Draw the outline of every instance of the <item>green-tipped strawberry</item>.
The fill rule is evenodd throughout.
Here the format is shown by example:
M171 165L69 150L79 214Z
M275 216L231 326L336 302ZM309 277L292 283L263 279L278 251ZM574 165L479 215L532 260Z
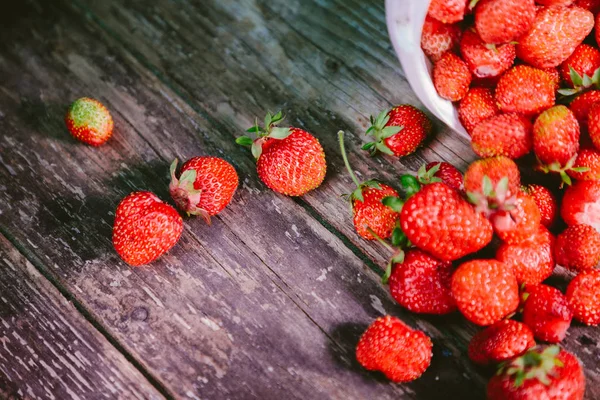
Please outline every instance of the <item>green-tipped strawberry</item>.
M87 144L94 146L98 146L104 144L112 135L114 123L112 118L107 108L101 103L94 99L85 97L77 100L70 106L65 119L66 124L69 131L73 137Z

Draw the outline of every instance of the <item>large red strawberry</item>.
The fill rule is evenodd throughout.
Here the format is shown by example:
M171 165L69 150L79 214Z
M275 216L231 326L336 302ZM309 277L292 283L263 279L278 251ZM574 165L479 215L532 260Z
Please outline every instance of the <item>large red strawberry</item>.
M276 126L283 121L283 114L280 112L274 115L268 113L265 119L263 129L257 124L247 131L257 135L257 139L253 140L245 136L239 137L236 142L242 145L251 147L253 156L257 159L257 169L259 177L268 187L277 192L290 196L300 196L320 186L325 177L326 171L325 154L321 145L315 137L306 131L296 128L281 128Z
M370 117L371 126L367 131L367 135L371 135L375 141L363 145L363 149L369 151L373 155L379 151L385 154L401 157L411 154L419 147L430 133L432 128L431 120L420 110L410 105L401 105L393 108L389 111L383 111L376 117Z
M541 222L541 214L534 200L528 195L522 191L516 192L516 200L512 209L498 212L491 216L491 220L495 231L500 239L509 244L518 244L526 240L538 232Z
M570 176L577 180L581 180L600 181L600 151L591 148L589 149L581 149L578 154L572 170L567 171Z
M72 136L85 143L94 146L98 146L105 143L112 135L114 125L112 117L107 108L101 103L94 99L83 97L72 103L66 115L65 120L68 129Z
M546 72L540 69L525 65L517 65L505 73L499 81L495 91L495 95L498 105L503 112L512 113L518 113L527 116L534 116L551 107L555 104L555 89L552 77Z
M521 37L517 46L517 56L529 64L539 68L555 67L563 63L585 39L594 27L594 15L587 10L577 7L542 7L537 13L534 23L528 33Z
M541 214L541 224L546 227L549 228L553 226L556 220L556 216L558 215L558 205L557 200L553 193L550 190L543 186L535 184L530 184L523 188L524 191L533 198Z
M561 64L560 71L562 78L569 86L574 88L591 86L594 81L598 82L599 77L595 77L595 73L600 67L600 50L586 44L580 44L575 50L571 56Z
M215 157L194 157L186 162L182 168L178 179L176 175L177 165L177 158L170 167L171 183L169 187L172 198L180 209L190 215L201 215L210 224L210 217L217 214L225 208L230 202L238 185L238 176L233 166L223 159Z
M524 324L513 320L502 320L479 332L473 336L469 344L468 351L468 355L471 360L477 364L484 365L492 363L499 363L521 355L536 345L533 334L529 328Z
M160 200L157 196L150 192L134 192L123 199L117 207L113 229L113 242L115 249L124 261L133 266L138 266L150 263L165 253L175 245L180 238L183 228L182 218L174 208Z
M463 174L455 167L453 165L446 162L432 162L421 168L418 174L418 179L421 184L428 184L436 182L441 182L460 192L464 192Z
M517 281L513 273L507 265L495 260L473 260L463 264L457 269L452 278L451 289L459 311L470 321L478 325L485 326L493 324L499 321L515 311L519 304L519 289Z
M528 351L523 355L500 365L498 373L489 380L487 391L487 400L582 400L585 392L585 378L580 363L574 355L562 349L558 346L550 346L548 347L537 347Z
M580 128L586 128L588 124L588 117L592 106L598 102L600 102L600 90L591 90L581 94L574 99L569 106L569 107L574 114L580 124Z
M515 46L512 44L506 44L490 47L484 42L474 30L466 30L463 34L460 44L460 49L463 59L467 64L471 72L475 77L482 78L495 77L500 75L506 71L513 65L516 54Z
M564 339L567 331L570 326L573 314L566 298L558 289L546 285L540 284L538 285L531 285L526 287L525 302L523 310L523 322L529 326L532 330L536 339L547 342L554 343L558 343Z
M423 26L423 30L421 38L421 47L432 62L438 61L444 53L458 48L458 46L462 32L458 24L445 24L428 16L425 21Z
M482 87L475 87L470 89L466 96L461 101L458 109L458 113L460 121L469 134L472 134L476 126L480 123L498 114L499 110L491 89Z
M476 3L475 14L475 25L480 36L486 43L497 44L512 42L517 40L527 32L535 20L536 8L534 0L482 0L471 2L471 7Z
M411 329L397 318L390 316L385 316L374 321L364 333L360 339L356 351L356 358L361 365L368 370L379 371L385 374L388 379L398 383L411 381L420 377L430 364L432 356L432 343L428 336L420 331Z
M588 115L588 129L589 135L593 144L596 149L600 150L600 103L597 103L591 106L590 111Z
M495 115L480 123L475 127L471 135L471 142L473 150L480 157L505 156L513 159L517 159L529 153L532 148L532 131L533 127L530 121L527 117L514 113Z
M600 233L600 182L596 181L579 181L567 189L564 195L561 207L561 215L564 221L569 225L585 224L593 226Z
M568 285L566 295L570 306L573 311L575 319L587 325L600 325L600 271L596 270L590 270L582 273L575 277Z
M578 225L572 225L557 237L556 246L556 262L563 267L579 272L596 268L600 262L600 233L588 225L580 224Z
M440 97L454 102L462 99L468 92L472 79L472 75L466 63L460 57L450 52L446 52L439 61L435 63L433 71L433 79L434 85Z
M428 11L428 16L444 23L455 23L463 20L466 11L468 0L431 0Z

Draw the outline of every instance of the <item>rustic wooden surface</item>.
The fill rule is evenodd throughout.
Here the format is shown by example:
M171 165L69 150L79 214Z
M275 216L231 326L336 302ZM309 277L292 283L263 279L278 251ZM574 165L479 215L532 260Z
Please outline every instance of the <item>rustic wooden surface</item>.
M477 329L456 315L440 318L414 316L397 307L378 277L388 255L380 245L363 241L354 233L347 203L339 195L351 191L351 181L344 172L335 134L340 129L347 130L351 162L362 177L377 177L394 184L401 173L415 170L425 161L446 160L463 169L474 157L467 143L441 127L423 150L406 159L370 158L359 150L369 115L397 103L419 104L403 77L386 35L382 1L302 0L178 1L26 0L0 10L0 232L11 242L1 239L3 276L2 289L22 295L0 297L0 340L15 347L0 346L0 392L19 398L93 398L115 398L109 388L118 388L120 397L230 399L303 399L482 398L489 372L474 367L465 356L466 343ZM110 237L114 209L122 197L133 190L150 190L167 200L168 165L172 159L207 154L222 156L234 164L242 182L232 204L207 227L200 219L186 219L184 237L170 253L148 267L133 269L122 263L112 248ZM292 199L270 192L258 181L250 153L233 142L259 115L282 108L290 124L310 130L320 139L327 153L328 175L323 187L300 199ZM421 379L407 385L390 384L378 374L365 372L354 360L354 347L363 329L382 313L396 315L434 338L434 363ZM62 120L69 102L84 95L98 98L109 107L115 120L115 135L106 146L94 149L71 140ZM564 345L578 354L586 368L589 400L600 397L597 330L574 326ZM44 320L68 320L70 336L47 332ZM36 373L25 375L17 357L35 360ZM73 364L53 374L39 366L60 364L62 359ZM91 362L93 369L73 359L74 353ZM23 335L27 328L26 344L18 343L12 332ZM34 304L43 316L34 316L28 304ZM45 337L56 353L43 346Z

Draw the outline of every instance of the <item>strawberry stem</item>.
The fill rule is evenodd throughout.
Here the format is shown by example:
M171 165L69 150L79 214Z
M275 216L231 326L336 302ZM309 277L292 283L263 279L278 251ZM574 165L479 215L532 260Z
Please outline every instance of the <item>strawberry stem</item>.
M344 141L344 132L340 130L338 133L338 135L340 146L341 153L347 170L349 173L351 178L357 187L358 188L360 188L361 184L359 180L357 178L355 174L350 165L345 148Z

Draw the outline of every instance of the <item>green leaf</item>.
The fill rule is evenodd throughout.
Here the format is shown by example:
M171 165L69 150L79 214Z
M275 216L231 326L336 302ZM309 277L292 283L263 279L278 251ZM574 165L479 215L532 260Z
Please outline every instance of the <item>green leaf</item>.
M592 76L592 80L593 82L597 87L600 83L600 68L596 69L594 73Z
M262 145L258 143L253 143L251 147L251 152L255 159L257 159L261 156L262 152Z
M382 199L382 204L391 209L395 212L401 212L404 202L398 197L392 196L388 196Z
M372 188L379 190L381 190L381 186L379 182L375 180L368 180L363 183L362 186Z
M361 202L364 202L364 197L362 192L362 188L358 188L352 193L351 197Z
M176 157L175 160L171 163L170 168L170 175L173 181L177 180L175 176L178 162L178 160Z
M246 136L241 136L236 139L236 143L243 146L252 146L253 142L254 141L250 138Z
M418 180L413 176L409 174L405 174L400 177L400 182L402 186L405 190L409 198L411 196L418 192L421 188L421 186Z
M365 135L372 135L374 133L375 129L375 128L373 125L369 127L365 133Z
M273 116L272 115L271 124L276 124L280 122L284 119L284 116L281 110L280 111Z
M586 172L587 172L591 169L588 167L575 167L570 169L572 171L581 173Z
M397 226L392 232L391 238L391 242L394 247L401 248L409 247L409 243L408 239L405 234L399 226Z
M428 174L433 177L440 169L441 167L441 163L438 163L435 165L427 171Z
M189 169L184 171L181 175L179 179L180 184L185 185L183 184L190 183L194 183L196 179L197 175L197 173L195 169Z
M402 131L404 127L402 126L389 126L384 128L383 129L379 137L381 140L386 139L391 137L397 134L401 131Z
M509 178L507 177L503 177L497 185L496 188L496 193L499 194L505 194L508 192L509 186Z
M579 87L583 85L583 79L581 76L573 67L569 66L570 72L570 77L574 87Z
M466 194L468 202L475 205L479 204L480 200L480 198L479 194L471 192L467 192Z
M374 142L364 144L361 148L363 149L361 150L370 150L374 148L376 144Z
M388 117L389 110L385 110L380 112L375 120L375 121L374 125L376 129L382 129L389 120L389 115Z
M586 73L583 78L583 87L588 88L592 86L593 82L591 77L589 77Z
M376 149L385 154L394 156L394 152L382 142L378 142L377 144L376 142Z
M270 137L276 139L284 139L288 137L292 132L290 128L285 128L273 127L269 136Z
M485 196L490 197L492 194L494 190L492 182L489 176L485 175L483 178L482 185L482 191Z
M558 92L562 95L567 96L571 96L576 94L580 92L580 90L567 88L568 89L559 89Z
M565 172L564 171L560 173L561 178L563 183L567 185L567 186L571 186L572 185L572 181L570 176Z
M267 131L271 125L272 117L271 113L269 112L267 112L267 113L264 120L264 126Z
M479 1L480 0L471 0L470 4L469 5L469 9L473 10L472 9L476 6Z
M392 273L393 267L393 262L390 260L386 266L386 268L383 276L382 277L382 284L387 284Z
M246 130L246 132L251 133L255 133L257 134L261 132L261 130L259 126L257 125L254 126Z

